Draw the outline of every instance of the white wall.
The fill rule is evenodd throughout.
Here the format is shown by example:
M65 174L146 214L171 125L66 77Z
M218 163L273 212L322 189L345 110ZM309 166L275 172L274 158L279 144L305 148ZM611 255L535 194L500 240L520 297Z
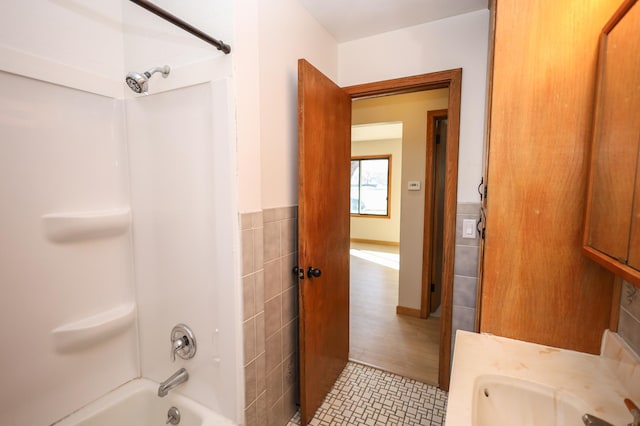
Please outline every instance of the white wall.
M336 81L337 75L337 43L296 0L277 0L259 2L259 44L255 47L259 50L260 72L259 80L261 168L260 180L254 183L262 188L262 209L297 205L297 62L299 58L306 58L317 68L326 75ZM245 203L241 201L241 210Z
M239 209L241 213L258 211L264 209L297 205L297 62L299 58L306 58L319 69L335 81L337 77L337 43L296 0L259 1L255 0L235 0L235 37L237 48L234 54L234 70L237 122Z
M478 195L476 189L480 181L482 167L487 75L487 54L489 23L489 10L483 10L454 17L340 44L338 49L339 81L340 86L346 86L463 67L458 190L458 202L478 202Z
M24 52L81 70L88 71L102 77L113 78L117 75L123 75L122 1L103 2L99 1L84 2L55 0L44 2L37 0L26 0L22 1L0 1L0 46L14 49Z
M257 4L259 11L257 17L249 12L238 12L238 20L244 13L245 19L237 23L240 28L258 22L258 35L243 30L236 38L246 40L245 48L258 52L258 58L252 57L247 58L248 64L259 64L258 94L245 88L238 92L238 126L242 125L238 141L240 186L239 205L241 213L297 204L297 59L304 57L341 86L345 86L463 67L458 194L459 202L478 202L476 189L481 176L484 129L489 11L480 11L337 45L331 36L294 0L280 0L266 3L253 0L236 1L244 7ZM246 75L236 74L237 87L255 87L255 74L245 71ZM419 297L410 292L400 301L403 306L418 307ZM416 259L421 252L421 243L417 240L410 248ZM260 127L259 139L245 126ZM259 120L256 115L255 105L250 102L259 102ZM261 158L260 164L255 163L258 151ZM244 110L240 109L241 104L248 107Z
M351 157L391 154L391 161L390 218L355 216L350 217L350 238L399 243L400 241L400 222L402 187L402 139L386 140L352 141L351 146Z
M235 21L234 49L232 53L236 112L237 163L238 177L239 212L256 212L262 209L261 171L260 104L260 65L258 48L259 40L259 15L258 0L236 0L234 17Z
M460 201L477 201L476 188L480 180L483 151L486 72L489 14L486 10L345 43L339 45L296 0L281 0L261 3L256 0L236 0L236 35L240 58L234 58L234 78L236 82L238 136L239 210L243 212L297 204L297 59L304 57L334 81L344 86L462 67L463 71L460 172L458 197ZM257 65L259 69L258 78L254 71ZM256 163L258 152L262 161Z

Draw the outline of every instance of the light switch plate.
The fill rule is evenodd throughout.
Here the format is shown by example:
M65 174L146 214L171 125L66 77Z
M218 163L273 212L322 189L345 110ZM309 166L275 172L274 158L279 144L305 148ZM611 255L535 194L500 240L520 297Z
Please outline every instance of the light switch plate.
M477 230L476 227L476 221L472 219L463 219L462 236L463 238L468 239L475 239Z
M419 191L421 188L421 182L419 181L409 181L408 184L408 190L411 191Z

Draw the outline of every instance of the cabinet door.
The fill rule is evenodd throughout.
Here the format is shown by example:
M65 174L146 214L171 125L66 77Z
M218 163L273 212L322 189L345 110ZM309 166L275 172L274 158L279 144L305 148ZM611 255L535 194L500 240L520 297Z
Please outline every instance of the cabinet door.
M601 66L599 101L596 118L592 184L590 225L587 244L623 263L629 261L631 224L640 138L640 57L637 53L640 48L640 6L636 4L606 37L606 45L603 52L604 62ZM634 257L640 257L640 253L636 254L634 249Z
M633 104L629 107L634 109L636 119L632 121L634 130L632 130L631 138L635 137L637 154L636 152L637 165L635 179L634 204L631 216L631 234L629 240L629 248L628 265L635 269L640 270L640 146L640 103L640 55L637 53L640 48L640 33L637 28L640 28L640 4L636 3L628 13L623 21L619 24L624 32L630 49L627 55L630 63L626 66L628 75L631 76L628 86L628 97L633 99Z

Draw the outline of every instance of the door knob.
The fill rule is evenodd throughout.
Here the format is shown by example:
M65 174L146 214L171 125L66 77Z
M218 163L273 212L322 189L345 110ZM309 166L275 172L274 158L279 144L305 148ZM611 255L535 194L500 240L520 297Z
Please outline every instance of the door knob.
M307 274L308 277L310 278L315 277L317 278L321 276L321 270L310 266L308 269Z

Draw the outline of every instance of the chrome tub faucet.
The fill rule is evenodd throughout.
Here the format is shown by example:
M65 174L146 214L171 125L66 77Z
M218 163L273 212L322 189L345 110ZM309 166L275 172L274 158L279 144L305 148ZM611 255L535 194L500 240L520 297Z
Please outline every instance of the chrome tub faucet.
M188 373L185 368L181 368L166 380L160 384L157 395L160 397L166 396L170 390L183 383L187 381L189 377Z
M632 423L629 423L628 426L640 426L640 409L636 406L634 402L629 399L625 398L624 401L625 405L633 417ZM613 426L612 424L590 414L585 414L581 417L583 421L586 426Z

